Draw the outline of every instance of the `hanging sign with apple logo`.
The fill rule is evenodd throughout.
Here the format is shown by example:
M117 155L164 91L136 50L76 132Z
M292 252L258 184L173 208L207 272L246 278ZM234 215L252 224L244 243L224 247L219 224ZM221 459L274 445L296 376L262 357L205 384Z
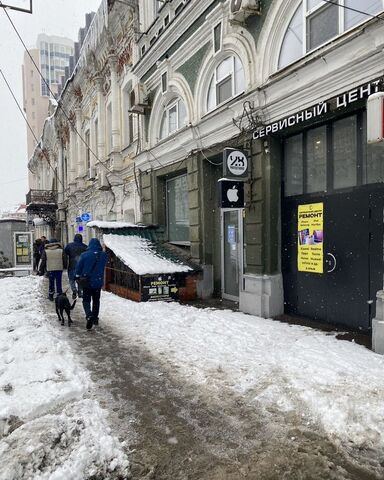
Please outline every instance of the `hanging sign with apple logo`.
M243 151L237 149L229 148L225 148L223 152L223 176L226 178L247 179L248 175L248 159L246 155Z
M219 180L220 196L220 208L244 208L244 182L239 181L223 180Z

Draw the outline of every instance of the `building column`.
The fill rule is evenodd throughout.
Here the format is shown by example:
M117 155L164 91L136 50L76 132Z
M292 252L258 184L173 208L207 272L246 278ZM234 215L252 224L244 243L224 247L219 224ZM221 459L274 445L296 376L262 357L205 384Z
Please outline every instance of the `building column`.
M84 146L83 142L80 136L82 136L82 112L81 108L76 108L75 112L76 116L76 129L78 133L77 136L77 163L76 167L77 177L81 177L84 172L83 164L84 162L84 155L83 157Z
M109 61L111 76L111 94L112 116L112 123L111 127L112 139L112 164L113 168L119 168L121 165L120 151L121 147L120 118L119 86L118 82L117 69L117 56L113 55L109 57Z
M57 139L57 143L59 147L58 149L57 176L57 184L58 200L58 204L59 204L63 203L64 199L64 164L63 166L64 160L64 155L62 142L60 136L58 136Z
M96 78L97 96L98 121L98 129L97 136L98 140L96 148L97 148L97 156L102 162L105 158L105 120L106 116L105 109L105 100L103 92L103 77Z
M77 143L76 134L73 128L71 126L70 131L70 150L69 154L70 156L69 173L68 178L69 176L69 183L73 183L76 177L77 169L76 164L77 166Z

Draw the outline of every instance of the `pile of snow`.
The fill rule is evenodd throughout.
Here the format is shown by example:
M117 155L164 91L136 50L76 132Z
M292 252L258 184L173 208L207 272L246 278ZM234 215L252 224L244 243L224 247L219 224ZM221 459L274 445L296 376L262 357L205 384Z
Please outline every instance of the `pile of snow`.
M93 227L103 229L114 229L133 228L147 228L143 225L139 225L131 223L126 222L106 221L91 221L87 223L87 227Z
M126 265L138 275L151 274L161 274L181 272L187 272L192 270L192 268L181 263L177 263L161 256L155 250L151 242L144 238L137 236L126 236L110 234L106 234L102 236L104 244Z
M384 357L354 343L337 340L333 334L225 310L198 309L173 303L135 303L104 292L102 302L102 317L123 338L142 343L155 355L162 359L167 358L182 376L192 382L204 385L214 393L221 395L223 388L232 388L258 409L272 407L280 412L294 411L306 418L317 421L333 439L345 443L353 442L357 447L384 448Z
M86 398L92 385L86 371L79 367L77 360L71 352L55 315L47 316L41 307L41 298L37 293L40 277L4 278L0 282L0 480L18 480L22 478L57 480L91 478L124 478L128 470L128 462L119 442L111 436L106 417L97 402Z

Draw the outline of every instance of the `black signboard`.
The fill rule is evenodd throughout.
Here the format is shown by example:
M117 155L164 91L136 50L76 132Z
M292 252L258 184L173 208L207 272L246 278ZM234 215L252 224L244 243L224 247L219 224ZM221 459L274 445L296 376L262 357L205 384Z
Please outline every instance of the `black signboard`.
M225 148L223 152L223 175L225 178L242 179L247 179L248 175L248 159L246 154L242 151L238 149L229 148Z
M142 295L141 297L142 301L173 301L179 299L179 288L178 283L174 275L162 274L164 275L150 276L141 276L141 291Z
M238 181L222 180L218 182L219 184L219 200L220 208L244 208L244 182Z

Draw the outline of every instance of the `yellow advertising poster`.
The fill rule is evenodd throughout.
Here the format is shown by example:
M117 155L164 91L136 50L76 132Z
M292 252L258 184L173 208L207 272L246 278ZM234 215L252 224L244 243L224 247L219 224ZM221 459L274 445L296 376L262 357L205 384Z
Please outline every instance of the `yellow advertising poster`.
M298 271L305 272L323 274L323 215L323 203L312 203L314 204L298 205Z

